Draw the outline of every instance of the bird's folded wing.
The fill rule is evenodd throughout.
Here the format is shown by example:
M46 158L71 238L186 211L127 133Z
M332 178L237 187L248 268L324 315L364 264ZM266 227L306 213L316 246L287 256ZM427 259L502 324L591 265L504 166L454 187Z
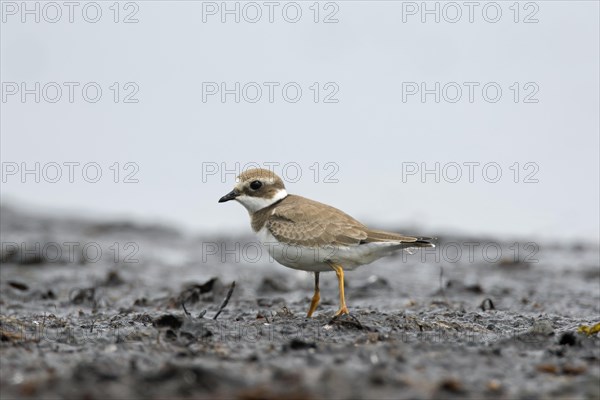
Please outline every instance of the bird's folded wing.
M266 227L278 241L294 245L314 247L333 246L356 246L369 243L413 244L417 247L430 247L429 238L407 236L391 232L372 230L345 213L333 207L307 199L302 198L302 207L298 206L297 200L300 196L295 196L288 202L284 202L277 207L267 221Z
M366 227L348 215L335 208L319 203L305 202L300 208L293 204L283 204L277 207L274 213L270 216L266 226L273 236L281 242L302 246L316 247L331 246L349 246L358 245L366 240L368 236Z

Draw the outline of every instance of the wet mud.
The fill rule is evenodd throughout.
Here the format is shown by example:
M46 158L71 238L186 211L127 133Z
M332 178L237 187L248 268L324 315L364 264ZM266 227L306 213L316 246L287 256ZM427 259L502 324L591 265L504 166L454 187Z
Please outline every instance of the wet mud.
M600 320L600 266L598 243L538 243L533 239L440 237L435 252L397 255L346 273L346 296L351 315L332 319L338 305L336 274L321 273L321 303L312 319L305 318L313 291L311 274L288 269L273 262L251 236L233 237L190 236L168 227L32 215L3 207L1 222L2 246L0 276L0 387L2 398L203 398L272 399L285 397L302 399L407 398L600 398L600 335L592 329Z

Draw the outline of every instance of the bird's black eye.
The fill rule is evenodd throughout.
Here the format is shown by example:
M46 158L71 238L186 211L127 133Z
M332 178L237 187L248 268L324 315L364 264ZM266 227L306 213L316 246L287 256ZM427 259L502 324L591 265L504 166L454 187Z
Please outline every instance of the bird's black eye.
M256 190L260 189L262 186L262 182L256 180L252 182L251 181L250 187L251 189Z

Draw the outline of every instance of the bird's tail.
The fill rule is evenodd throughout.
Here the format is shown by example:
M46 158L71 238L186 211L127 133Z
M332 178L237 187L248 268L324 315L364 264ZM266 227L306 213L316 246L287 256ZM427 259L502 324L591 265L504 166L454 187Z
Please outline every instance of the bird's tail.
M435 247L435 244L431 242L436 239L428 237L408 236L391 232L374 230L370 230L367 232L368 236L363 242L367 243L383 242L396 243L402 248Z

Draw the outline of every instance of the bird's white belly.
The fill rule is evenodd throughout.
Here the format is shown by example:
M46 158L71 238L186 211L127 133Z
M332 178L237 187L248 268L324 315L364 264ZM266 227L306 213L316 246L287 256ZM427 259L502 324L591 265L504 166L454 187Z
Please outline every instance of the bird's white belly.
M346 246L310 247L284 244L278 241L265 226L257 234L259 239L266 248L271 258L283 265L290 268L314 272L333 271L327 262L334 262L340 265L346 270L352 270L361 265L368 264L376 260L393 252L392 244L375 243L352 246Z

